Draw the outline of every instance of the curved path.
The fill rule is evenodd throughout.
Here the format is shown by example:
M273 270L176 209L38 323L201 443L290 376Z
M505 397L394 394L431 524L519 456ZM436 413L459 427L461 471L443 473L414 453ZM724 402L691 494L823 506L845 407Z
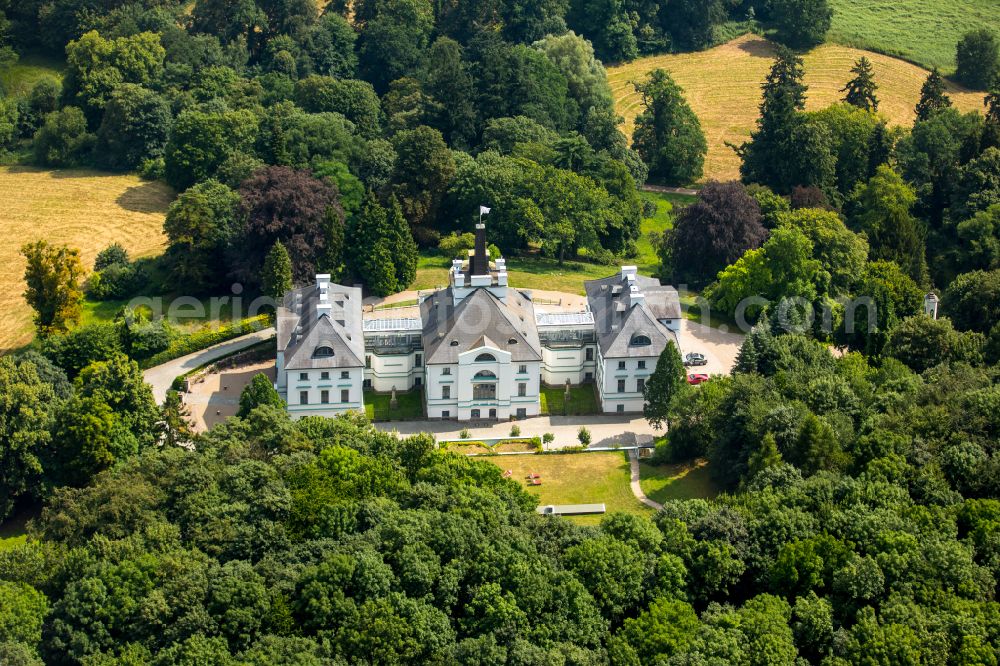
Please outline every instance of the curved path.
M245 349L273 337L276 333L275 328L271 327L266 329L229 340L151 368L144 371L143 375L146 382L151 385L156 402L161 405L165 400L167 393L176 377L223 357Z
M633 493L638 500L644 504L656 510L663 509L662 505L648 498L644 493L641 487L640 480L640 470L637 450L634 449L629 452L631 475L630 485Z

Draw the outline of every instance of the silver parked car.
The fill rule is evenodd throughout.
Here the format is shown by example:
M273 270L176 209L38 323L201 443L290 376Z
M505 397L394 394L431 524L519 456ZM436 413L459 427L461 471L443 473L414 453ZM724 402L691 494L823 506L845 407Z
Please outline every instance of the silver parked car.
M707 365L707 360L703 354L699 353L687 353L684 358L684 366L702 366Z

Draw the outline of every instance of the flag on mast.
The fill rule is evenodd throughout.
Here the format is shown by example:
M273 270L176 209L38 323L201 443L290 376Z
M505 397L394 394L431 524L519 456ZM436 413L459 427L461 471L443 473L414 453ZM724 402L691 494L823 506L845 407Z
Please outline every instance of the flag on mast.
M484 206L483 207L481 204L479 213L481 217L483 214L488 214L491 212L491 208Z

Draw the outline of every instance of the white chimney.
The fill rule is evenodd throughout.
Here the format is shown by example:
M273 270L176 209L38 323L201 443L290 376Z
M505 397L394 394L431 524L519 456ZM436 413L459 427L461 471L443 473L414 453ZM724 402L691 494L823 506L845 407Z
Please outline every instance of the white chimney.
M645 299L644 294L639 290L638 286L633 284L630 288L629 297L629 306L632 307L637 305L641 305Z
M317 318L324 316L330 316L332 309L332 305L329 300L330 274L318 274L316 277L317 285L319 292L318 301L316 308Z
M637 274L637 266L621 266L621 278L623 281L634 282Z

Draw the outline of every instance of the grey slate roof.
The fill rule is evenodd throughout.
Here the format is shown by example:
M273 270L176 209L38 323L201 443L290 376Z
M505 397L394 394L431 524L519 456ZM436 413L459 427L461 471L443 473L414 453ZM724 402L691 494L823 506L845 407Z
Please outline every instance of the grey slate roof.
M364 341L362 325L362 295L360 289L331 284L328 289L330 309L329 314L319 314L317 308L319 304L319 289L313 284L288 292L277 312L277 349L285 352L285 368L289 370L364 367ZM334 351L334 355L327 357L314 357L317 347L330 346Z
M486 288L477 289L454 307L452 288L439 290L421 304L421 317L424 323L422 339L426 364L457 363L460 354L486 345L511 353L512 362L541 361L541 350L532 301L517 289L508 289L506 302L501 301Z
M676 342L673 333L657 320L679 318L681 314L677 292L671 287L662 287L657 279L637 275L635 283L644 297L640 303L632 303L628 283L618 274L606 278L584 282L590 308L594 315L595 327L602 356L608 358L645 357L657 356L662 352L668 341ZM647 335L652 345L635 347L630 344L634 335Z

